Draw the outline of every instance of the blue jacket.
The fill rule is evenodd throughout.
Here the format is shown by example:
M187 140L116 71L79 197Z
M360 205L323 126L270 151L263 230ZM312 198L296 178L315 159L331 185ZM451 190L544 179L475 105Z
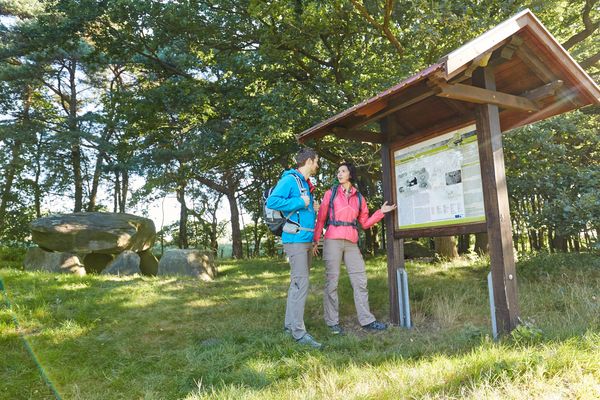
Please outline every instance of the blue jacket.
M289 219L299 223L301 227L315 229L316 214L314 210L314 199L311 193L309 184L298 170L292 169L284 172L282 176L270 195L267 200L266 206L272 209L281 211L286 217L290 212L295 211ZM282 234L282 243L303 243L312 242L313 238L313 232L302 230L295 234L284 232ZM310 203L306 208L296 181L292 175L294 174L299 177L306 194L310 197Z

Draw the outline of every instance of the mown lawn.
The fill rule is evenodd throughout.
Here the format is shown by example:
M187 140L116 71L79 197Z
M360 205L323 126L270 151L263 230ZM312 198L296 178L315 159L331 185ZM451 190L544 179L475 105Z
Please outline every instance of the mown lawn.
M475 399L600 398L600 257L587 254L542 254L521 258L518 264L519 298L524 325L512 335L496 342L491 340L486 278L488 262L480 259L438 264L408 264L413 330L394 328L379 334L362 333L356 322L351 289L347 275L340 282L342 324L350 331L345 337L330 337L322 320L321 293L323 282L323 262L316 262L311 273L311 290L305 317L308 330L327 346L322 352L301 348L282 332L284 307L289 274L284 260L257 260L220 264L220 278L210 283L180 278L73 276L23 272L5 265L0 271L11 307L5 303L0 310L0 399L54 398L51 385L63 399L329 399L470 398ZM388 313L385 261L381 257L368 261L370 303L375 315L386 321ZM32 355L36 356L51 383L47 385Z

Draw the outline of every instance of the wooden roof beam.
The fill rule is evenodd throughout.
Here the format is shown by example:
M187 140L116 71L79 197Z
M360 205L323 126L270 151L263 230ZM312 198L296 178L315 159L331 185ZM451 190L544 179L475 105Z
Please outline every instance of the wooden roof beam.
M557 77L546 65L544 61L537 57L529 47L525 44L515 51L517 55L544 83L548 83L558 81ZM559 87L556 93L560 96L568 97L571 104L577 108L582 106L584 104L575 96L570 96L568 93L564 92L565 88Z
M369 124L389 115L404 108L408 107L434 95L435 94L434 90L427 90L411 98L403 101L401 101L394 105L389 105L390 108L382 112L377 113L372 116L353 125L351 128L355 128Z
M556 81L548 83L535 89L530 90L521 94L521 96L525 97L534 102L538 102L547 98L555 95L562 89L563 85L563 81L557 79Z
M557 80L556 76L546 65L543 61L539 59L531 49L525 44L516 49L516 54L527 66L529 68L545 83Z
M386 138L384 134L376 132L365 130L348 129L340 127L334 127L331 132L336 136L345 139L373 143L384 143Z
M459 114L463 115L464 116L472 116L472 110L471 110L465 106L463 102L451 100L451 99L445 97L441 99L444 101L445 105L446 104L455 111Z
M538 111L539 109L535 103L526 97L516 96L504 93L476 87L462 84L440 84L441 92L436 96L452 99L481 104L494 104L502 108L530 112Z

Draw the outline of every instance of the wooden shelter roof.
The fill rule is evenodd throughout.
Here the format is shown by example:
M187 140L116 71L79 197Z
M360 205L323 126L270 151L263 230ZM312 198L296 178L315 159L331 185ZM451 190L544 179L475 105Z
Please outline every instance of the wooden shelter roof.
M505 131L588 105L600 102L600 89L597 85L547 30L530 10L526 9L440 59L437 63L373 97L342 112L298 134L298 140L302 142L332 134L341 138L377 143L389 140L375 129L364 129L370 124L388 116L394 118L400 133L399 140L418 141L475 123L474 104L492 103L499 106L501 130ZM496 84L496 91L482 89L471 85L471 77L474 70L485 66L493 68Z

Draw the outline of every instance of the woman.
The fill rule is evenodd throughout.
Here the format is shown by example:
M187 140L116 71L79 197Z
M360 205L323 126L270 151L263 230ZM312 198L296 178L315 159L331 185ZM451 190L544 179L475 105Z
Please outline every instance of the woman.
M353 185L356 178L356 169L351 163L345 162L339 166L337 176L339 184L326 192L321 202L313 239L313 254L318 255L318 245L324 225L328 225L324 237L323 256L326 266L326 281L324 293L324 315L325 321L333 334L343 334L343 330L339 323L339 313L337 289L341 262L343 258L349 275L354 294L354 300L360 325L367 330L378 331L387 329L387 325L376 320L369 308L368 299L367 280L364 261L357 245L358 239L358 224L367 229L381 220L385 213L395 210L396 206L385 203L370 218L366 201Z

